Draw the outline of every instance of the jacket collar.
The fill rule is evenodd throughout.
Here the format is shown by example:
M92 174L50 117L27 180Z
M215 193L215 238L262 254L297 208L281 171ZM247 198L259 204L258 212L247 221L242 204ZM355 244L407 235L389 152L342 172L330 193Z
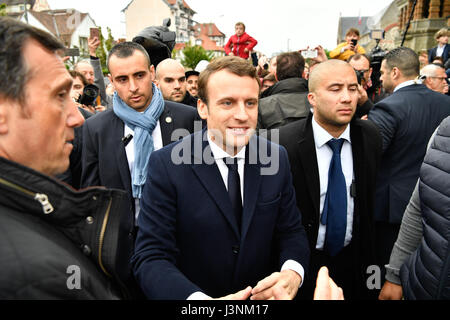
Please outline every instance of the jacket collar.
M281 93L308 93L308 83L305 79L301 78L288 78L290 79L285 79L278 82L262 93L261 98L262 98Z

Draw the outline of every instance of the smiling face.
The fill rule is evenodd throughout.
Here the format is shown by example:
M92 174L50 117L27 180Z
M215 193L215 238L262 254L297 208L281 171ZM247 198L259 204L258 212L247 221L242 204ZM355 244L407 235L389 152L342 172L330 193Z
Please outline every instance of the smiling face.
M73 147L70 141L74 140L74 128L83 124L84 120L70 96L72 80L61 59L58 55L45 49L36 40L28 40L23 49L23 57L28 69L29 78L25 88L25 102L22 106L18 102L0 101L0 155L11 160L48 175L55 175L63 172L69 167L69 156Z
M314 120L326 130L335 137L340 135L343 132L355 113L358 99L358 84L355 72L349 64L343 63L335 64L329 68L324 68L313 70L317 72L314 76L315 87L308 95L308 99L314 109Z
M207 120L207 126L211 139L224 150L228 153L234 155L239 152L242 148L248 144L250 137L254 134L257 122L259 86L257 80L249 76L238 76L226 70L221 70L212 74L209 79L206 87L208 104L203 101L199 100L198 110L201 118Z
M152 88L152 83L155 74L153 65L149 67L148 60L140 50L135 50L132 55L124 58L120 58L116 55L111 56L109 62L110 80L120 98L130 107L139 112L144 112L149 105L153 97Z

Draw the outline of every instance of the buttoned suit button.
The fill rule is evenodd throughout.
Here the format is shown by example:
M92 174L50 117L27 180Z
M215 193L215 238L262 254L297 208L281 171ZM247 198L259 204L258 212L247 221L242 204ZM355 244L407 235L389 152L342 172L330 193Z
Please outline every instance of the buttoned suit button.
M239 246L232 246L232 251L234 254L238 254L239 252Z

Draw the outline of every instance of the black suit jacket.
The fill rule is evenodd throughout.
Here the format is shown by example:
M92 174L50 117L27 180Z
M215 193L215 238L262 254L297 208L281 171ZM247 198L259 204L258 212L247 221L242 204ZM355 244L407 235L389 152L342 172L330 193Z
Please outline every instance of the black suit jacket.
M356 196L354 200L354 212L352 242L355 255L355 260L360 265L362 273L366 271L364 267L373 263L375 258L374 238L373 215L376 174L381 154L381 138L376 127L372 123L358 119L353 119L350 124L350 134L353 157L354 182L356 189ZM302 215L302 221L306 230L311 250L315 250L320 221L320 182L312 124L312 113L307 118L299 120L280 128L279 134L280 144L285 147L288 152L296 195L297 205ZM315 279L315 275L310 274L308 279Z
M220 297L243 289L249 285L253 287L259 281L280 269L285 261L291 259L301 264L307 272L309 257L309 250L304 229L301 223L301 216L296 206L287 155L285 149L253 135L246 149L246 160L244 172L244 195L241 230L234 216L230 199L206 138L206 131L201 131L151 154L148 175L141 202L141 212L138 219L139 227L135 253L132 261L136 278L146 296L151 299L185 299L194 292L201 291L212 297ZM174 161L174 154L181 156Z
M368 118L376 124L379 129L383 139L383 156L377 179L375 214L376 221L387 222L394 224L400 224L405 210L413 191L419 176L419 170L424 158L428 142L434 131L444 118L450 115L450 97L433 91L422 85L411 85L400 89L388 97L377 103L370 112Z
M450 53L450 45L448 44L446 44L442 55L443 62L445 65L445 63L449 57ZM436 59L437 50L437 46L429 50L428 54L429 56L429 64L430 62L431 64L435 57Z
M124 190L128 192L129 199L132 212L134 212L134 202L132 194L131 179L128 162L125 149L125 145L122 139L124 135L124 122L114 114L113 109L109 109L88 119L83 126L82 176L81 181L81 187L96 186L102 186ZM165 101L165 107L159 119L161 129L163 146L170 145L172 132L177 129L186 129L182 136L174 137L177 139L194 132L194 121L199 119L197 111L189 106L173 102Z

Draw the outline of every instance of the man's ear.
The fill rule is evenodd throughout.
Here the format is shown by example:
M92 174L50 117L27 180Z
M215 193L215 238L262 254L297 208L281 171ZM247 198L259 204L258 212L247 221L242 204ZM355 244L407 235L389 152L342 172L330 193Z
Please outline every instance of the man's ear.
M394 68L390 71L393 73L392 76L393 79L396 80L400 78L402 74L401 73L400 69L396 68L398 67L392 67Z
M309 93L308 93L307 97L310 104L313 108L314 108L316 104L315 95L315 94L311 92Z
M209 114L209 112L207 104L200 99L198 99L197 104L197 109L198 113L201 118L201 119L206 120Z
M8 111L11 106L9 106L5 100L0 97L0 135L7 134L9 130L8 123Z

